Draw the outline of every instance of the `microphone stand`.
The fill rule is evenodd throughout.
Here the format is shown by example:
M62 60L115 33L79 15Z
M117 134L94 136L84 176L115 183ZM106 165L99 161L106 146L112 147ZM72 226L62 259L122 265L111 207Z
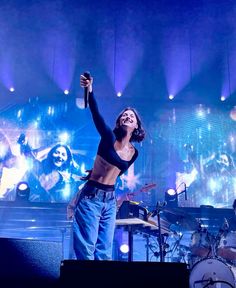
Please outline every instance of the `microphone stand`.
M159 248L160 262L164 262L164 258L165 254L163 250L163 238L161 232L161 228L160 213L162 209L166 204L166 202L160 203L158 200L156 207L157 220L158 230L158 240Z
M178 190L179 187L183 184L184 184L184 189L182 191L178 193L176 192L177 193L177 197L180 197L178 196L184 193L185 193L185 202L187 199L187 187L185 183L186 182L182 182L178 187L176 190Z
M163 208L163 207L167 205L167 202L165 201L162 203L158 201L156 206L156 210L155 212L157 216L158 234L158 238L159 250L160 250L159 254L160 258L160 262L164 262L165 261L164 256L165 258L165 251L163 249L163 237L161 233L161 228L160 213ZM179 185L184 184L184 190L177 194L177 199L180 194L185 193L185 200L187 200L187 188L185 183L183 182Z

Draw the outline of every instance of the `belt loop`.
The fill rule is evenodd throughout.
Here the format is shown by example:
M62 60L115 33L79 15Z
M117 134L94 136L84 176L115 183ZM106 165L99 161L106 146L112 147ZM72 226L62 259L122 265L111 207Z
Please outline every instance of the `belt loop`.
M106 194L108 194L106 192L103 192L103 202L105 202L106 199ZM108 193L110 193L108 192Z

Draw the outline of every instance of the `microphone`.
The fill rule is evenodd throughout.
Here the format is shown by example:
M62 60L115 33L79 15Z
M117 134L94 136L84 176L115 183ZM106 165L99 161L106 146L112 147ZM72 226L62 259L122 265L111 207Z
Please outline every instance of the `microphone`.
M85 87L84 90L84 108L87 108L88 104L88 87ZM86 71L87 72L84 72L83 76L87 78L86 79L90 80L91 78L90 72Z
M155 217L157 215L157 211L159 211L167 205L167 201L162 201L164 202L158 201L157 202L156 207L154 211L152 211L150 216L153 217Z

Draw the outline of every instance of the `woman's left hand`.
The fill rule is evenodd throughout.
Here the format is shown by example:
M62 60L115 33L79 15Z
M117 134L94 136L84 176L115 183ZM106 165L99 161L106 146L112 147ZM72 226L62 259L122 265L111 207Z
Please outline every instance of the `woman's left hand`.
M89 92L93 92L92 91L93 77L90 77L90 79L86 78L84 75L80 75L80 85L82 88L86 88L87 87L89 91Z

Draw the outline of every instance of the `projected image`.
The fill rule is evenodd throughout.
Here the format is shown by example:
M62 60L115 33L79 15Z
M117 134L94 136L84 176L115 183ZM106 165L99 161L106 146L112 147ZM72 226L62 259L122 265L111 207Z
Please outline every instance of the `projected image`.
M21 150L21 154L23 154L28 168L24 176L30 187L34 187L34 193L31 193L30 199L31 201L50 202L61 202L68 201L71 197L78 189L82 172L79 165L75 161L68 145L62 144L57 144L50 148L48 152L44 151L45 156L37 157L38 153L32 150L29 145L24 134L21 134L17 142L20 146Z
M146 123L147 136L140 150L140 156L137 162L123 176L120 180L121 184L117 189L117 195L124 194L135 195L132 199L151 209L156 205L157 201L164 200L166 190L172 188L178 192L178 206L197 207L204 205L211 205L215 207L231 207L236 194L236 109L232 108L227 109L197 105L186 107L176 105L171 107L164 106L156 110L152 122L147 124L145 112L140 110ZM20 107L14 107L1 113L0 148L0 200L14 201L16 197L16 186L21 181L25 181L29 184L30 190L29 202L68 202L78 190L79 186L83 184L81 177L86 175L86 171L92 168L99 136L94 126L88 109L79 109L73 104L74 109L65 104L49 105L38 103L36 113L31 104Z
M84 137L81 131L81 137L71 137L77 133L74 126L69 124L66 118L61 121L62 114L60 110L56 118L42 112L40 118L36 113L37 124L32 118L32 113L30 107L25 107L24 118L19 113L20 109L12 109L0 119L3 128L0 132L0 173L1 177L0 188L0 200L7 201L16 201L16 185L22 181L26 181L30 188L29 202L48 202L55 203L68 202L78 190L79 186L83 184L81 177L86 176L86 170L91 169L93 155L94 151L90 149L85 150L82 144L78 150L78 142ZM57 124L59 119L63 125L63 129ZM77 129L81 129L81 125L77 125ZM75 115L69 113L69 115L76 118ZM53 128L58 125L58 129ZM46 107L42 106L42 110Z
M13 154L10 141L7 136L6 136L4 131L0 131L0 173L1 177L0 188L0 199L7 200L13 200L15 197L12 192L14 189L16 184L21 180L24 175L25 171L25 169L22 164L21 166L20 156L19 158L14 154Z
M78 190L79 186L82 183L81 178L85 173L85 163L80 161L79 165L75 159L79 157L74 156L72 151L68 145L64 144L58 143L51 147L47 147L43 149L32 149L28 143L26 135L21 134L17 141L19 153L15 155L11 152L11 148L7 149L7 154L2 158L1 167L2 172L1 177L1 185L0 196L2 200L15 200L16 196L16 185L21 181L26 181L30 188L30 194L29 201L42 202L67 202Z
M202 105L196 105L191 107L178 107L158 111L157 116L159 118L153 131L154 139L152 150L156 150L154 156L156 159L154 168L158 174L156 181L162 189L175 188L179 194L178 199L178 206L198 207L201 205L211 205L215 207L231 207L236 194L236 135L235 109L210 108Z

